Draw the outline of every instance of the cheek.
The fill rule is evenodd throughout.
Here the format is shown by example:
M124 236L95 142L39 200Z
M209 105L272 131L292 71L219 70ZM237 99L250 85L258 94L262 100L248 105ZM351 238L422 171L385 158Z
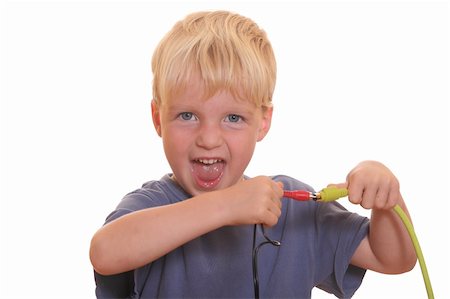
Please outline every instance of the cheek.
M234 138L228 143L231 148L232 153L235 159L237 158L243 162L247 160L249 161L251 158L253 154L256 145L257 139L256 141L256 136L252 135L242 135Z
M184 152L189 145L189 136L185 132L181 132L176 130L170 130L170 128L168 129L163 130L163 141L164 149L169 159L169 155L175 158L179 155Z

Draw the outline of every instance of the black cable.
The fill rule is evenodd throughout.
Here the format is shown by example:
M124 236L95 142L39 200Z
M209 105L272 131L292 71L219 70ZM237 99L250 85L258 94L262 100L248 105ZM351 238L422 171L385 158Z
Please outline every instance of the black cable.
M265 232L264 227L263 225L260 225L263 235L266 240L258 245L257 247L256 244L256 232L257 224L254 225L253 238L253 242L252 259L253 277L254 291L254 295L255 299L259 299L259 289L258 268L258 261L257 261L259 249L264 245L269 244L278 247L281 245L281 242L274 240L272 240L266 236Z

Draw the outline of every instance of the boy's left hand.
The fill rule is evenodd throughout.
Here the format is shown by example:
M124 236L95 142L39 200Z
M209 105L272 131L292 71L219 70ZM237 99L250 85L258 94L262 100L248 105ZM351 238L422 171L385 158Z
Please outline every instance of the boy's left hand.
M408 212L400 193L398 180L394 175L387 167L380 163L375 161L365 161L358 164L347 176L346 183L339 185L348 189L348 198L353 203L358 204L367 209L372 209L370 220L370 230L368 234L361 242L354 253L351 259L351 264L365 269L369 269L380 273L395 274L403 273L410 270L414 267L416 259L416 255L410 238L400 219L391 209L398 203L407 214Z
M334 185L338 187L344 187L348 189L348 194L349 201L355 204L359 204L366 209L381 209L388 210L392 208L401 201L401 197L399 183L395 176L386 166L379 162L373 161L363 161L350 171L347 176L346 183Z

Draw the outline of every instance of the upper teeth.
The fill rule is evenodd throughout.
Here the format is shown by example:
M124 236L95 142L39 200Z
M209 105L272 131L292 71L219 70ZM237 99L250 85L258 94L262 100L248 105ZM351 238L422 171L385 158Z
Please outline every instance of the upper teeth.
M213 164L218 162L219 161L221 160L217 159L198 159L198 162L205 164Z

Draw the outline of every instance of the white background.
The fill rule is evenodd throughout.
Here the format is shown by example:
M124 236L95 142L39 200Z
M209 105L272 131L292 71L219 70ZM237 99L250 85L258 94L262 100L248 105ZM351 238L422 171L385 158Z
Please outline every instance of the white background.
M271 131L266 139L258 144L254 158L247 171L248 176L287 173L320 189L329 183L343 181L349 170L363 159L381 160L398 176L424 252L436 298L449 296L449 186L449 5L447 1L309 1L224 2L210 1L182 2L160 1L10 1L1 3L1 187L0 222L1 235L0 296L7 298L94 298L94 279L88 255L90 238L126 193L170 171L150 118L151 80L150 59L156 44L178 19L195 10L228 9L250 17L266 30L275 50L278 63L278 79L274 98L275 112ZM425 298L426 294L418 264L410 273L394 276L369 273L354 298ZM317 289L313 298L335 298ZM366 210L348 205L350 209L368 215Z

